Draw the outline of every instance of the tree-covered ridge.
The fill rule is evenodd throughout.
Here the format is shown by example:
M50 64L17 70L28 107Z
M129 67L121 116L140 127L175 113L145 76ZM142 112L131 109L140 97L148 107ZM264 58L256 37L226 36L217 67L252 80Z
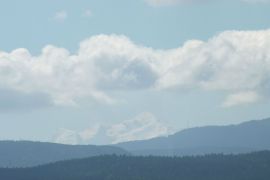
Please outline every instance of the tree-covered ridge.
M64 161L32 168L16 169L0 169L0 179L13 180L95 180L175 180L249 180L269 180L270 176L270 152L267 151L238 155L211 155L201 156L179 157L155 157L153 156L145 157L123 156L111 155L92 157L84 159Z

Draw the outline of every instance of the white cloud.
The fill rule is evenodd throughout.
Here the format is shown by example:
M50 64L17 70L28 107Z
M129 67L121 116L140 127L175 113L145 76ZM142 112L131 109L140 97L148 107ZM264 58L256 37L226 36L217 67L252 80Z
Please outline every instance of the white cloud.
M257 102L260 98L258 94L255 92L249 91L247 92L243 92L232 94L228 96L223 104L224 107L230 107L243 104L247 104Z
M270 34L270 30L264 31L230 31L224 32L206 42L194 41L187 42L184 46L175 52L175 58L168 60L172 63L166 68L167 72L164 73L158 81L158 87L162 89L167 88L197 88L207 90L220 90L235 93L235 92L252 91L259 93L262 95L269 93L270 83L270 53L268 50L270 46L269 36Z
M4 87L8 89L30 93L31 92L37 92L49 95L53 99L55 104L70 105L76 104L76 99L87 97L91 97L96 100L110 104L114 102L113 98L109 97L104 91L114 89L128 89L149 88L155 81L156 75L150 66L148 56L152 54L152 50L142 47L137 46L124 36L108 35L99 35L86 40L81 43L80 48L77 54L71 54L65 49L49 45L44 48L39 56L33 56L25 49L16 49L10 53L0 52L0 87Z
M93 144L96 142L103 144L111 144L128 141L149 139L155 137L168 135L171 131L171 129L160 121L158 121L154 115L150 113L142 113L129 120L123 121L120 123L108 125L94 125L94 126L78 132L76 131L63 128L59 130L53 138L53 142L57 143L68 144Z
M31 55L27 49L17 49L9 53L5 52L0 52L0 88L10 89L24 93L40 93L45 95L52 99L54 104L67 105L76 105L79 99L84 98L91 98L98 101L111 104L117 101L107 93L114 90L120 90L125 91L143 89L162 90L171 89L194 88L211 91L225 91L228 93L234 93L250 91L256 92L261 96L269 95L270 86L270 30L263 30L261 31L226 31L212 38L206 42L195 40L191 40L187 42L181 47L175 49L165 50L159 50L141 46L135 44L126 37L118 35L102 35L94 36L81 42L80 47L77 53L71 54L68 50L50 45L46 46L38 56Z
M68 18L68 14L65 10L61 10L61 11L56 12L54 16L54 19L58 21L63 21L67 19Z
M122 122L118 124L113 125L108 129L107 134L109 137L113 139L112 143L116 143L128 141L141 140L148 139L160 136L164 136L169 134L169 128L164 124L157 120L155 116L153 114L149 113L142 113L130 120L127 120Z

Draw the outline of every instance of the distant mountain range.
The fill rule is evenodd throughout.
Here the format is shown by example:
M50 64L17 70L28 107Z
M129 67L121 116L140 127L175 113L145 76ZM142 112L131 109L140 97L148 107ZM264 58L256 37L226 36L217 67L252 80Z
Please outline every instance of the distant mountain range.
M0 141L0 167L29 167L59 161L103 155L110 155L114 154L119 155L146 155L169 156L202 155L215 153L234 154L265 150L270 150L270 118L262 120L246 122L238 125L222 126L211 126L187 129L166 137L160 137L147 140L128 142L116 144L112 146L77 145L67 145L51 143L20 141Z
M160 137L147 140L136 141L116 144L116 146L120 147L130 152L135 155L170 155L168 156L177 155L195 155L215 153L242 153L255 151L262 150L266 150L270 149L270 118L262 120L246 122L238 125L220 126L210 126L187 129L174 134L167 137Z
M55 162L70 159L84 158L93 156L106 155L110 155L114 154L119 155L128 155L128 152L118 147L108 146L81 145L67 145L51 143L34 142L22 141L0 141L0 167L26 167L33 166Z
M24 168L8 169L0 168L0 179L3 180L178 180L182 179L187 180L269 180L270 174L270 152L267 151L248 154L234 155L212 155L193 157L157 157L151 156L145 157L123 156L99 156L83 159L64 161L46 165L30 168Z

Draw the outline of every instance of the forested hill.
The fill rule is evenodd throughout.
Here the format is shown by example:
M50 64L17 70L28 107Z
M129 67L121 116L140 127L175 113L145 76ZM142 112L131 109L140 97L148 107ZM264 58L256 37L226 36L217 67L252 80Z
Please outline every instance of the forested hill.
M81 145L66 145L60 144L39 142L21 141L0 141L0 167L27 167L59 161L63 160L67 160L79 158L84 158L93 156L104 155L109 155L116 154L118 155L129 154L128 152L122 149L117 147L107 146Z
M269 180L270 176L270 152L266 151L256 153L237 155L211 155L195 157L145 157L123 156L118 156L114 155L110 156L105 156L93 157L85 159L65 161L33 168L19 169L0 169L0 179L7 180L42 180L46 179L51 180L129 180L178 180L182 179L187 180Z

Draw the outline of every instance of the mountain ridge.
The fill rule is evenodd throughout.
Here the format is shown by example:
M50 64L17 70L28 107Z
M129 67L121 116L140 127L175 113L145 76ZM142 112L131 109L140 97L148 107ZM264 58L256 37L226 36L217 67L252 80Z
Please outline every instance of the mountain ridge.
M265 150L270 149L270 143L267 138L270 137L270 117L262 120L255 120L249 121L234 125L220 126L212 126L198 127L187 129L180 131L168 136L164 137L160 137L154 138L147 140L143 140L127 142L116 144L116 146L120 147L129 151L136 155L193 155L192 151L199 151L200 148L202 152L194 153L194 154L221 153L238 153L249 152L259 150ZM151 150L164 150L164 153L151 153ZM183 152L187 150L190 150L190 152ZM207 152L205 149L208 148ZM211 148L213 149L211 152Z
M58 161L71 159L84 158L93 156L104 155L119 154L117 155L126 154L130 154L121 148L113 146L107 146L85 145L70 145L60 144L45 142L19 141L0 141L0 167L29 167Z

